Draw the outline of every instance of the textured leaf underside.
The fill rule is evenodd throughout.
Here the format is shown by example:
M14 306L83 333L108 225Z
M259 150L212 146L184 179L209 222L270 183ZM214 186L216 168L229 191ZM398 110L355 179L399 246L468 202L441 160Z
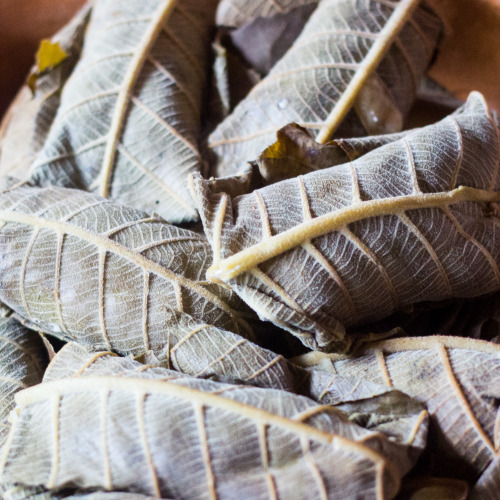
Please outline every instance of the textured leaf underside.
M156 212L172 222L195 220L197 216L188 195L185 179L188 173L201 170L201 160L198 150L198 137L200 125L200 111L206 80L206 64L209 48L209 37L216 1L147 0L139 2L109 0L98 2L94 6L81 57L63 91L59 108L46 141L32 168L33 179L43 185L54 184L88 190L150 212Z
M340 375L366 379L398 389L426 405L431 417L431 424L436 430L438 440L429 442L429 446L436 452L434 457L442 457L443 462L451 454L462 458L476 478L490 467L494 471L498 466L500 431L498 424L500 417L500 346L489 342L457 337L430 336L390 340L366 346L354 357L327 355L320 353L313 353L294 359L297 363L318 370L324 370ZM490 482L495 473L489 472ZM442 470L449 470L444 462Z
M0 243L2 255L10 255L9 260L2 260L0 299L20 316L47 332L91 346L95 349L108 349L124 354L143 355L151 351L159 361L196 375L210 375L212 369L233 378L258 376L266 366L283 363L281 356L264 350L260 356L245 338L252 338L252 333L242 315L250 314L234 293L205 281L204 276L213 256L210 247L204 236L171 226L161 219L117 204L92 194L63 188L39 188L23 185L3 192L0 196ZM230 352L240 370L237 374L225 354Z
M492 292L500 288L500 224L494 208L500 199L499 152L499 131L481 95L474 93L463 108L439 123L409 133L401 139L374 150L353 162L290 179L242 195L239 178L205 182L200 176L194 178L193 187L206 232L214 251L214 263L207 274L213 279L225 281L261 316L299 336L306 345L316 349L346 349L343 326L361 325L385 317L408 304L454 297L470 297ZM231 196L232 184L239 196Z
M262 151L274 141L276 132L290 122L296 122L310 130L319 142L327 142L335 132L341 137L401 131L403 115L410 109L419 81L431 57L440 29L440 22L435 15L418 6L418 0L404 0L400 2L339 0L326 0L321 2L295 43L271 71L218 127L209 138L209 146L217 156L216 176L221 177L233 174L245 167L247 161L255 160ZM355 103L355 111L348 112Z
M210 381L189 378L163 368L149 368L127 359L112 357L104 353L100 358L80 359L81 367L72 379L56 379L53 371L51 380L17 397L19 415L15 422L2 462L3 479L54 488L75 485L107 489L125 489L156 496L184 496L190 498L278 497L339 498L361 495L381 499L395 496L401 475L408 466L404 446L393 443L382 435L348 422L333 409L287 392L221 384ZM116 426L117 415L122 424Z
M15 408L14 396L18 391L41 382L45 367L48 361L46 352L41 339L36 333L28 330L15 320L3 317L0 321L0 448L4 443L10 427L8 420L9 413Z

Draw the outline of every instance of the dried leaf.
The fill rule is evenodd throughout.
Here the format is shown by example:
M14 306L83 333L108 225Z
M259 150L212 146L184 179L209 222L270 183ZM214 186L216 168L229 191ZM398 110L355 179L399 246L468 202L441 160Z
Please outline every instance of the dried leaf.
M315 141L308 130L294 123L285 126L277 132L277 141L267 148L263 152L255 162L259 169L260 174L267 184L303 175L313 171L319 170L352 161L361 156L381 146L404 137L405 133L383 135L370 137L333 140L321 145Z
M259 74L247 65L235 51L227 44L225 35L220 31L212 45L214 62L213 62L211 83L208 90L208 103L204 112L203 120L204 124L202 133L204 140L214 129L234 108L248 93L253 86L260 80Z
M149 495L194 498L206 498L208 494L215 498L276 498L342 498L359 496L392 498L396 493L401 475L411 466L406 456L406 446L393 442L382 435L350 423L329 406L321 406L306 398L282 391L230 385L189 378L163 368L148 368L130 360L113 357L102 353L102 357L87 359L75 377L48 381L17 396L17 418L2 460L3 479L54 488L61 486L126 490Z
M32 72L28 79L28 86L34 93L36 86L36 81L38 76L45 71L53 69L65 60L69 55L60 44L59 42L53 42L49 39L43 39L41 43L36 55L36 68L35 72Z
M36 188L25 185L0 193L0 220L4 222L0 234L1 253L11 258L0 262L1 285L0 298L29 324L66 340L74 340L96 350L105 349L136 356L154 356L160 363L191 375L242 381L256 385L290 390L294 388L295 380L284 357L251 343L253 335L243 317L249 314L234 293L202 280L213 256L209 244L203 236L171 226L160 219L114 203L89 193L61 188Z
M42 185L54 184L88 190L149 212L155 211L172 222L196 220L198 216L190 201L185 180L187 173L201 170L201 160L198 150L200 127L200 110L206 82L206 63L209 51L209 39L216 1L149 0L145 2L109 1L99 0L94 4L81 58L63 89L60 105L46 141L32 168L33 178Z
M314 5L318 3L318 0L281 0L278 2L271 0L256 0L249 2L246 0L221 0L217 9L216 18L217 24L224 26L238 27L260 17L271 17L277 14L285 14L294 9L309 5Z
M265 365L265 350L254 345L254 352L249 354L261 359L262 372L268 371L268 379L258 375L248 381L240 377L240 381L271 389L287 389L335 407L339 414L343 413L349 420L366 428L383 434L398 442L408 446L408 459L414 463L426 445L427 417L424 407L400 392L366 380L342 377L333 377L322 371L307 371L283 360ZM85 370L85 376L99 375L105 369L108 375L119 376L128 371L136 372L146 370L150 373L163 373L163 368L158 368L154 365L144 367L131 360L118 357L109 358L112 353L106 352L90 354L79 345L71 343L63 347L45 373L44 382L81 374ZM237 368L233 369L233 374L244 373L245 369L240 360L230 352L227 356ZM216 377L216 381L224 381L221 371Z
M340 356L312 353L293 359L297 363L318 370L322 369L342 376L366 379L400 390L426 405L431 418L431 426L436 438L429 440L429 444L435 452L435 456L441 461L441 468L452 474L458 473L464 478L464 472L449 465L459 457L467 466L467 472L476 478L491 465L498 455L498 420L500 413L500 346L487 342L457 337L436 337L428 337L388 340L363 347L355 357Z
M336 133L341 137L398 131L402 129L404 115L411 107L420 77L424 72L433 52L440 29L440 21L435 15L421 7L417 8L418 0L403 0L396 4L365 0L360 5L352 0L326 0L321 2L294 45L273 68L267 77L263 79L209 137L209 145L218 157L216 176L221 177L235 173L273 142L277 131L287 123L296 122L312 131L318 142L326 142Z
M34 332L30 332L13 319L1 318L0 323L0 448L2 447L9 431L10 425L8 421L8 416L15 406L14 395L20 390L41 382L48 359L44 346L40 338Z
M4 117L0 126L0 176L9 175L15 176L20 179L27 179L29 176L29 169L31 160L30 141L26 139L31 135L34 125L34 121L40 104L35 100L28 86L23 86L11 104Z
M453 110L463 105L463 101L455 97L445 88L429 77L425 77L420 80L418 91L418 99L441 106L449 108Z
M497 456L492 461L486 470L484 471L472 490L470 496L470 500L496 500L498 496L498 492L500 491L500 459L498 455L498 446L497 449Z
M0 176L13 175L21 179L27 179L29 175L29 169L36 155L42 147L60 102L60 93L63 86L78 60L80 55L84 32L87 25L90 13L91 6L88 2L75 16L72 21L55 35L49 43L60 48L66 55L63 61L51 69L45 69L41 74L35 65L29 78L36 83L31 90L27 84L23 86L4 117L0 126Z
M441 300L452 297L474 297L500 289L500 227L494 203L500 201L499 150L499 132L480 93L473 93L462 110L435 125L411 132L402 139L379 148L351 163L315 172L243 194L241 183L227 179L219 181L225 191L218 189L219 180L205 181L199 176L193 178L193 187L206 232L214 250L214 264L208 271L209 279L225 281L262 317L295 334L309 347L322 350L344 349L350 344L343 328L369 323L413 303ZM232 197L231 184L237 187L237 197Z
M33 63L33 56L36 51L41 39L50 37L65 25L85 2L85 0L66 0L62 2L58 0L17 0L12 2L2 2L0 20L0 73L2 77L0 81L0 117L4 114L5 110L23 83Z
M68 488L63 488L59 491L53 490L47 490L41 487L30 487L20 485L5 488L2 493L4 500L95 500L154 500L158 498L135 493L125 492L110 492L98 491L86 492L83 490L68 490Z
M274 65L287 51L301 32L316 6L316 2L310 2L288 12L275 14L270 17L258 17L244 24L238 28L228 32L231 46L235 48L246 63L260 74L267 75Z
M248 347L244 338L222 329L228 329L252 339L252 333L242 316L250 314L233 292L202 280L212 257L210 246L203 236L171 226L159 218L114 203L92 194L61 188L39 188L23 185L0 193L0 238L1 254L10 256L0 262L1 283L0 299L24 318L45 331L65 339L74 339L98 349L111 349L124 354L140 355L151 350L161 362L171 363L178 369L189 368L200 374L214 365L225 366L224 352L227 348L236 357L245 357ZM251 357L248 363L242 362L242 371L263 359ZM278 356L267 351L268 360L279 364Z

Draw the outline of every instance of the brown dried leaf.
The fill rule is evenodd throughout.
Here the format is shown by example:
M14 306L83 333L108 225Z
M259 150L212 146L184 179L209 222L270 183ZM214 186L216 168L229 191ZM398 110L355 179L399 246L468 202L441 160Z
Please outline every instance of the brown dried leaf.
M297 124L293 123L284 127L277 132L277 141L267 148L263 152L255 162L263 179L268 184L306 174L310 172L342 164L353 160L381 146L399 139L406 133L384 135L369 137L332 140L324 144L316 142L308 130Z

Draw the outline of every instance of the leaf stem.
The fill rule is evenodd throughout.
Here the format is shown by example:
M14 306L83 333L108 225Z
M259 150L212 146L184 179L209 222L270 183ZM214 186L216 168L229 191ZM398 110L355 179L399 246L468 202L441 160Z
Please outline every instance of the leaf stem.
M228 281L268 260L305 243L310 240L340 229L354 222L372 217L394 214L414 209L435 207L443 208L449 205L465 201L484 203L495 202L500 202L500 191L489 191L465 186L461 186L451 191L434 193L421 193L359 202L335 211L304 222L288 230L264 240L229 257L210 267L207 272L207 278L212 281Z
M320 143L326 143L334 133L354 103L361 89L365 84L368 78L374 71L391 46L394 40L398 35L420 2L420 0L402 0L396 8L381 31L378 37L369 50L362 63L324 123L319 132L316 141Z

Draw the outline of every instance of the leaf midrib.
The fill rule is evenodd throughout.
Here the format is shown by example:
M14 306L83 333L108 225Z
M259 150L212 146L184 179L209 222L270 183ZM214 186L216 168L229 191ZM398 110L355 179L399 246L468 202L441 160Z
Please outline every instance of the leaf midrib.
M296 421L241 402L179 384L159 380L122 378L106 376L88 376L47 382L24 390L16 394L15 398L17 406L21 409L31 404L51 398L56 394L60 397L64 395L82 391L95 393L100 392L123 391L141 394L160 394L188 401L194 405L201 405L231 412L241 415L246 418L268 425L276 426L317 441L325 443L331 443L335 441L345 448L349 448L367 457L377 464L388 465L386 458L367 446L342 436L315 428L302 422Z
M378 352L382 352L387 354L416 351L426 351L433 350L441 346L447 349L457 349L470 350L500 356L500 345L485 340L460 337L437 335L433 336L389 339L370 343L356 351L356 356L362 356ZM305 368L318 366L324 360L340 361L353 359L351 355L334 353L332 354L315 351L291 359L291 361Z
M421 0L401 0L401 2L397 5L380 32L378 37L370 48L359 67L325 121L315 140L320 143L326 143L334 133L352 106L360 91L370 76L376 69L379 64L390 48L395 39L414 11L418 6Z
M453 190L435 193L421 193L357 202L343 208L306 221L288 230L261 241L211 266L207 272L207 277L216 282L230 280L262 263L287 251L300 246L310 240L340 229L355 222L372 217L397 214L409 210L425 208L443 208L455 203L466 201L487 203L500 202L500 191L489 191L465 186L461 186Z
M113 115L109 132L107 136L106 147L99 176L100 180L99 194L106 198L109 194L109 186L115 159L117 146L133 89L153 44L155 43L163 24L172 12L179 0L168 0L164 3L160 1L160 5L151 17L151 21L149 26L146 30L138 46L131 61L118 95Z

